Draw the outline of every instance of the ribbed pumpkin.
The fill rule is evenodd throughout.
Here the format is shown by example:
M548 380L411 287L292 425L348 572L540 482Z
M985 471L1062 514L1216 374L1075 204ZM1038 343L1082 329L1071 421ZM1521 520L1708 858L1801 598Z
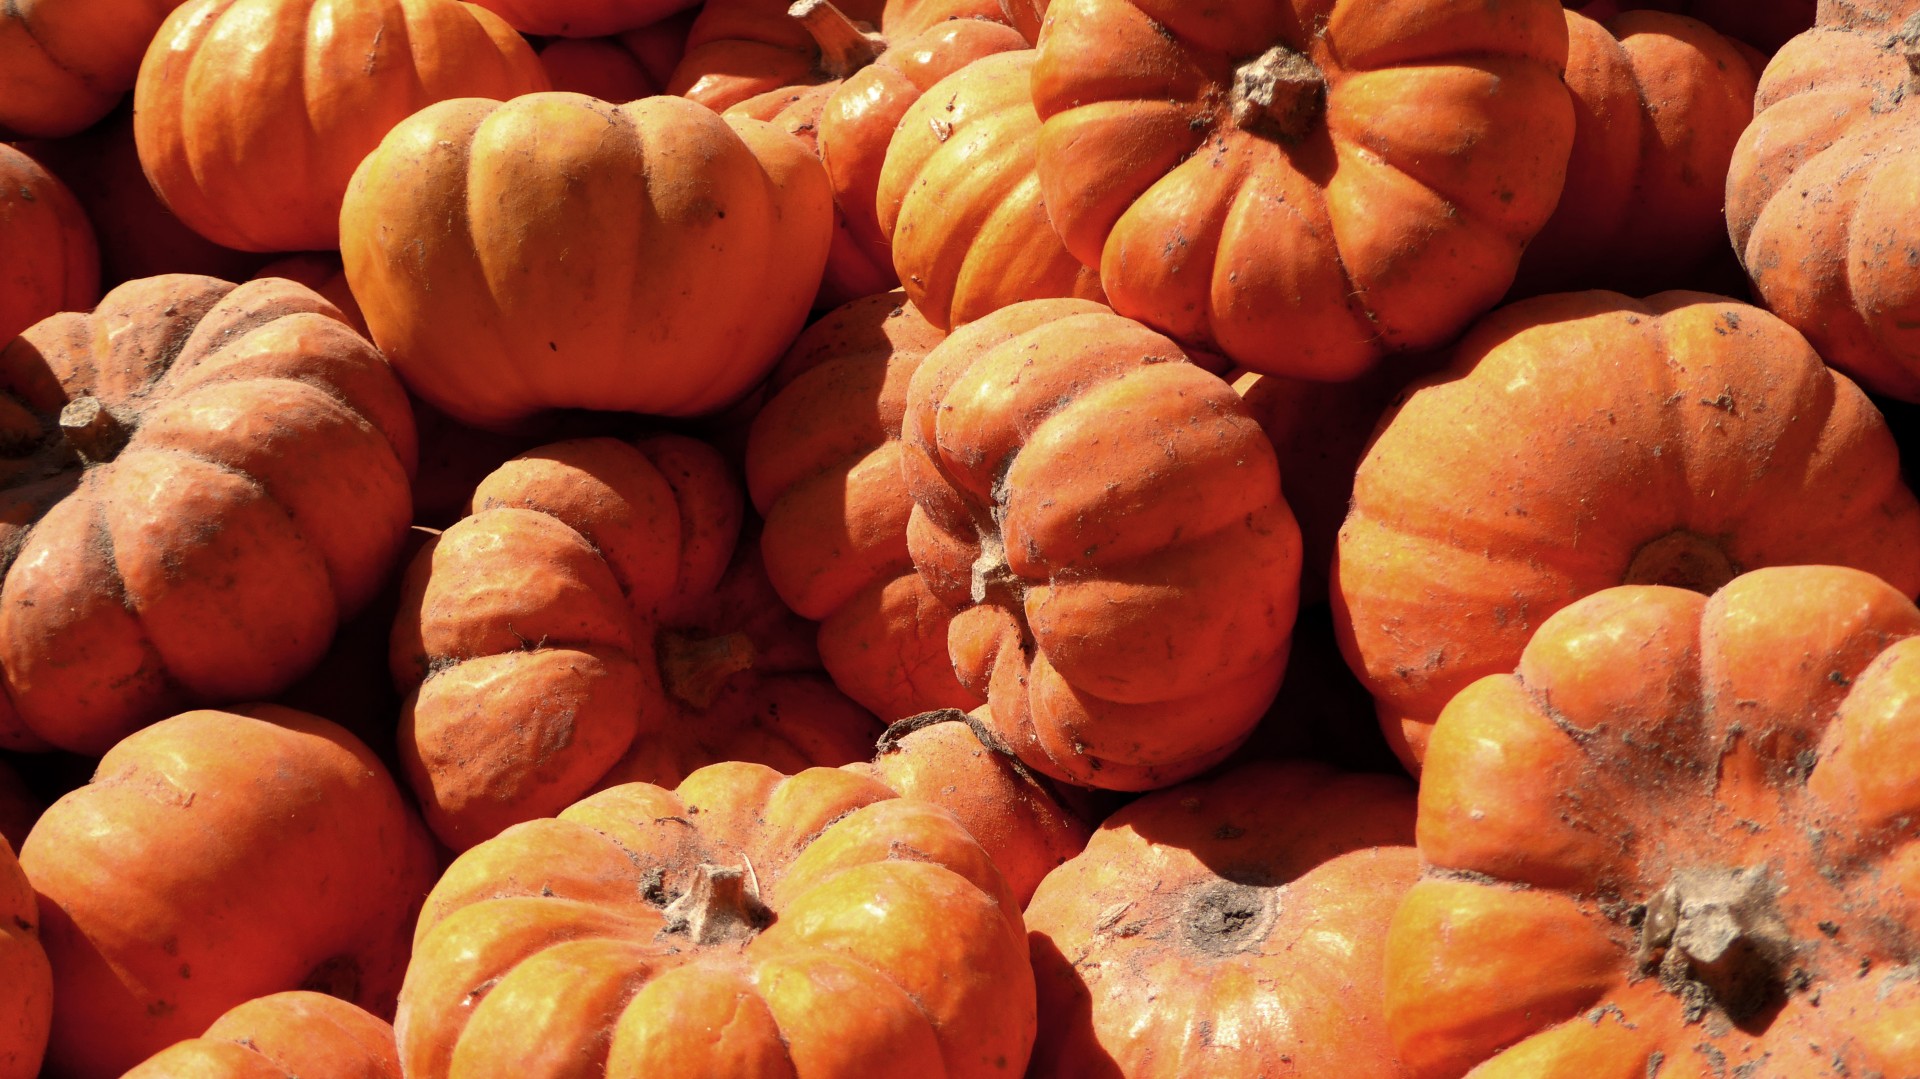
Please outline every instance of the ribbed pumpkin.
M1283 498L1273 447L1229 385L1193 364L1174 342L1091 301L1064 299L1017 304L957 331L924 359L909 385L902 466L915 502L907 527L910 553L932 592L957 611L949 631L949 651L962 685L987 694L995 733L1030 768L1069 782L1109 789L1148 789L1190 777L1223 759L1251 730L1280 685L1297 599L1300 551L1299 531Z
M992 862L951 814L844 771L815 768L788 778L761 766L731 762L701 769L674 790L632 783L600 792L555 817L526 822L459 857L434 889L423 912L396 1023L405 1073L412 1079L481 1074L804 1076L832 1079L908 1075L1010 1078L1022 1074L1034 1035L1033 984L1019 911Z
M308 990L289 990L242 1003L221 1016L199 1037L177 1042L127 1071L122 1079L293 1079L312 1075L324 1079L400 1079L401 1073L391 1024L344 1000Z
M1113 815L1095 832L1085 851L1045 877L1026 912L1040 1000L1040 1031L1032 1074L1054 1077L1170 1079L1198 1076L1402 1079L1384 1023L1384 939L1387 923L1419 870L1413 840L1414 792L1404 778L1338 774L1322 764L1257 763L1143 797Z
M616 107L579 95L547 92L501 103L472 99L430 105L395 128L359 166L342 211L342 251L348 278L376 340L414 393L458 420L478 426L508 428L548 409L577 407L679 416L719 410L760 380L801 327L820 280L833 219L823 167L799 142L756 120L726 121L692 102L660 96Z
M338 308L348 324L365 337L367 328L344 274L344 268L338 257L330 252L305 252L277 259L264 265L251 276L256 278L275 277L287 279L311 289Z
M1507 291L1523 248L1547 219L1561 189L1573 134L1572 107L1560 79L1568 56L1564 15L1552 0L1295 0L1234 0L1203 5L1173 0L1057 0L1049 7L1030 86L1041 121L1036 163L1048 213L1071 253L1095 268L1114 310L1259 371L1322 379L1351 378L1386 353L1438 346L1455 335Z
M172 275L129 282L110 292L91 314L67 313L44 320L0 351L0 426L4 431L4 583L0 585L0 666L9 706L0 710L0 745L18 748L48 744L96 755L139 726L187 705L257 699L285 688L319 659L338 625L368 601L393 566L407 530L416 435L406 397L378 351L346 326L334 306L300 285L276 278L237 286L210 278Z
M4 265L0 265L0 345L42 319L61 311L83 310L91 306L99 294L99 251L92 225L71 191L38 161L12 146L0 142L0 242L5 248Z
M1913 826L1920 802L1920 615L1906 595L1859 570L1815 566L1764 568L1734 579L1710 597L1663 586L1615 587L1586 598L1544 621L1512 672L1483 678L1449 702L1434 731L1419 796L1418 845L1427 868L1395 916L1387 942L1389 1029L1416 1079L1533 1079L1544 1076L1632 1079L1653 1075L1840 1077L1920 1075L1920 838Z
M1529 294L1599 286L1639 296L1668 288L1695 287L1708 269L1729 256L1723 207L1728 162L1752 115L1754 90L1764 58L1750 47L1725 37L1698 20L1656 11L1609 12L1611 0L1566 12L1570 43L1566 80L1574 101L1575 136L1559 205L1522 257L1514 287Z
M489 11L455 0L189 0L169 16L146 53L135 89L135 135L143 168L161 198L187 225L219 244L243 250L280 252L338 248L342 195L357 165L397 123L435 101L466 97L509 97L549 89L545 74L526 42Z
M1729 172L1725 202L1732 240L1761 303L1805 334L1824 358L1872 390L1905 400L1920 400L1920 277L1913 270L1920 253L1907 225L1913 210L1914 137L1920 122L1920 13L1903 23L1886 16L1893 8L1836 4L1818 27L1781 47L1760 78L1754 119L1740 139Z
M257 705L236 712L196 711L169 718L121 741L103 757L91 783L63 797L44 813L21 851L21 862L40 897L42 932L55 972L57 1006L48 1054L49 1073L76 1079L109 1079L180 1039L197 1037L225 1011L258 996L302 987L326 992L380 1015L390 1014L407 960L408 933L436 868L429 837L384 768L365 746L331 722L277 706Z
M822 664L840 687L872 712L889 721L940 708L972 708L984 699L960 685L947 655L949 611L928 589L914 568L905 537L913 501L901 472L901 430L909 381L928 351L945 338L897 291L856 301L823 317L798 338L768 381L774 395L753 420L747 444L745 476L755 507L767 522L760 541L770 578L785 604L804 617L820 622L818 641Z
M32 1079L40 1073L50 1028L54 985L48 958L39 936L40 918L33 886L19 865L13 846L5 836L0 836L0 1079Z
M879 228L892 246L894 265L907 296L931 323L950 330L1019 301L1059 297L1102 298L1098 274L1079 264L1054 231L1035 176L1034 152L1039 123L1027 88L1036 53L1025 49L988 55L929 87L907 110L888 149L876 193Z
M107 115L133 85L143 54L164 20L181 0L14 0L0 8L0 137L57 138L76 134Z
M692 767L756 749L788 764L840 764L866 757L875 723L827 687L787 687L770 702L728 680L749 670L793 670L764 655L770 640L751 631L754 608L711 619L716 588L724 581L740 528L743 499L717 451L682 436L660 436L633 444L605 437L552 444L515 458L484 480L474 494L471 515L448 529L409 566L390 657L395 682L408 697L402 716L400 756L431 828L451 848L466 849L517 822L554 814L605 782L644 777L676 781ZM803 730L817 722L832 733Z
M1767 54L1772 54L1793 37L1814 26L1819 0L1625 0L1613 6L1623 9L1652 9L1685 15L1709 24L1721 33L1745 42Z
M1452 696L1479 677L1512 668L1527 640L1549 615L1581 597L1614 585L1659 583L1711 591L1741 572L1767 565L1816 563L1852 566L1878 574L1909 595L1920 592L1920 505L1902 481L1896 446L1883 418L1856 385L1826 367L1798 333L1762 310L1719 297L1674 291L1639 301L1608 292L1548 296L1510 306L1483 321L1462 342L1447 369L1417 384L1384 420L1357 473L1351 510L1338 541L1332 593L1343 652L1376 698L1382 726L1409 767L1417 767L1433 720Z

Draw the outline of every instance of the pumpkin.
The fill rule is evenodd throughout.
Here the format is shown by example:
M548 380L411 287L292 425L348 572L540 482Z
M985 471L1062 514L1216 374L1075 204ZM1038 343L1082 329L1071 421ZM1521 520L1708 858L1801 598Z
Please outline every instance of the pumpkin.
M1050 1077L1323 1076L1401 1079L1383 1017L1385 928L1419 870L1413 839L1414 791L1404 778L1342 774L1317 763L1255 763L1143 797L1106 819L1082 853L1045 877L1026 912L1041 1010L1033 1073Z
M819 622L818 642L822 665L842 690L876 715L892 720L935 709L975 707L982 698L960 686L946 654L949 612L914 571L905 528L913 503L900 471L901 429L909 381L926 354L946 336L925 320L899 290L855 301L823 317L799 337L768 380L772 396L751 423L745 462L747 485L756 510L767 520L760 541L769 579L785 604L801 616Z
M1352 378L1386 354L1443 345L1507 291L1524 246L1548 219L1561 189L1573 135L1572 106L1560 81L1567 57L1566 20L1550 0L1421 0L1181 3L1176 0L1058 0L1048 9L1030 85L1041 125L1035 160L1047 210L1068 250L1098 274L1114 310L1257 371L1328 380Z
M329 721L277 706L259 705L232 712L204 710L174 716L125 738L105 754L91 783L62 797L40 817L19 858L40 899L43 938L55 971L56 1008L47 1060L50 1073L84 1079L117 1075L175 1041L199 1036L223 1012L254 997L301 987L326 992L381 1016L390 1014L407 958L408 933L436 868L429 838L388 773L366 746Z
M0 276L0 345L40 320L61 311L85 309L99 296L99 251L91 223L73 194L56 176L23 151L0 142L0 238L7 252L4 276Z
M1738 39L1768 54L1775 52L1789 39L1813 27L1819 0L1628 0L1616 3L1611 0L1600 1L1623 10L1659 10L1688 16L1706 23L1722 34Z
M1804 334L1826 360L1872 390L1907 401L1920 400L1920 326L1912 313L1920 303L1912 261L1920 252L1907 236L1911 163L1905 148L1915 124L1915 71L1920 62L1920 14L1904 23L1879 16L1879 9L1834 5L1834 16L1781 48L1761 75L1753 120L1738 143L1727 179L1726 207L1732 241L1760 302Z
M134 138L130 102L79 135L22 143L18 146L60 179L78 200L99 242L100 284L104 290L134 279L169 273L192 273L233 281L245 280L264 260L263 256L219 246L183 224L158 198L142 170ZM98 298L97 292L73 306L83 310Z
M994 734L984 706L971 713L947 708L905 718L891 725L879 741L872 761L844 766L849 770L871 775L902 796L940 805L953 813L982 846L1000 870L1016 903L1024 908L1045 875L1083 850L1092 831L1087 818L1099 819L1086 792L1060 787L1031 772Z
M214 242L242 250L277 252L338 248L340 243L341 200L354 169L395 125L434 101L467 97L508 97L549 89L546 77L530 47L501 20L481 8L448 0L189 0L168 17L142 62L134 97L134 131L141 163L155 190L182 221Z
M469 99L432 105L398 125L360 165L341 210L342 249L348 280L377 342L415 394L464 424L505 430L549 409L576 407L682 416L719 410L760 380L800 328L818 284L831 228L831 199L820 163L797 141L755 120L727 121L688 101L660 96L616 107L579 95L547 92L501 102ZM457 207L456 228L441 225Z
M1297 601L1300 533L1282 496L1274 449L1231 386L1193 364L1173 341L1087 300L1060 299L1017 304L958 330L927 355L910 381L903 427L903 472L915 503L907 525L910 556L932 592L957 612L949 629L949 652L962 685L988 696L994 732L1028 767L1058 779L1107 790L1149 789L1189 778L1223 759L1252 729L1280 685Z
M107 115L134 84L141 57L178 0L14 0L0 9L0 137L58 138L79 133Z
M1426 868L1394 917L1387 941L1387 1021L1404 1060L1418 1079L1571 1076L1617 1079L1657 1074L1823 1077L1920 1074L1920 985L1912 976L1920 914L1920 850L1911 821L1920 804L1914 713L1920 612L1904 594L1865 572L1834 566L1762 568L1730 580L1710 597L1661 585L1617 586L1589 596L1546 619L1511 672L1480 678L1449 702L1433 733L1419 795L1417 841Z
M345 277L343 265L337 255L331 252L305 252L291 255L269 262L253 274L254 278L277 277L293 281L316 292L339 310L348 324L363 336L367 336L367 327Z
M753 747L792 764L796 749L819 748L828 759L801 757L798 764L840 764L866 757L875 725L870 716L819 687L784 687L787 697L762 698L730 680L756 669L782 674L805 666L788 627L751 624L776 600L747 583L733 603L715 596L727 577L742 519L742 496L716 451L683 436L660 436L634 444L607 438L573 440L531 450L490 475L473 494L472 513L428 545L408 568L389 653L395 682L405 696L400 737L403 766L433 831L454 850L468 849L514 823L557 813L599 785L642 776L677 781L687 770Z
M457 858L426 900L396 1021L403 1067L410 1079L430 1079L478 1072L722 1076L796 1074L831 1079L889 1074L1008 1078L1022 1073L1034 1035L1033 984L1019 912L993 863L950 813L841 770L809 769L789 778L763 766L734 762L700 769L672 791L640 782L608 789L549 817L523 823Z
M199 1037L175 1043L130 1069L122 1079L169 1079L189 1075L200 1079L292 1079L305 1074L331 1079L401 1079L393 1031L389 1023L348 1002L310 990L288 990L241 1003L221 1016Z
M524 34L576 38L589 38L612 35L660 22L696 5L699 0L475 0L476 4L500 16L515 30Z
M1580 287L1601 287L1638 295L1697 284L1710 266L1729 256L1724 214L1725 178L1734 147L1752 116L1752 101L1763 58L1750 47L1726 37L1697 20L1650 10L1608 14L1609 2L1566 12L1570 43L1566 80L1576 108L1573 148L1559 205L1524 253L1514 288L1529 295Z
M50 745L97 755L134 729L185 706L268 697L293 682L323 656L334 630L372 597L398 556L407 528L416 437L404 393L379 353L344 324L337 309L304 287L278 279L235 285L205 277L170 275L127 283L111 291L91 314L65 313L43 320L0 351L0 414L4 414L4 581L0 583L0 669L8 705L0 708L0 745L22 748Z
M1720 297L1674 291L1639 301L1608 292L1549 296L1513 305L1483 321L1462 341L1447 368L1416 385L1384 420L1357 472L1352 509L1338 537L1332 596L1343 653L1375 697L1383 729L1410 768L1417 768L1434 719L1450 698L1477 678L1511 668L1529 638L1548 616L1583 596L1614 585L1660 583L1710 592L1743 571L1770 565L1814 563L1851 566L1878 574L1909 595L1920 591L1920 506L1901 479L1897 450L1883 418L1854 384L1828 369L1800 335L1764 311Z
M49 961L38 932L40 920L33 886L22 870L9 836L0 834L0 1079L32 1079L39 1075L50 1029L54 984Z
M1383 420L1354 481L1354 508L1339 532L1332 596L1341 649L1379 704L1380 723L1410 769L1418 767L1434 717L1469 682L1511 667L1540 623L1576 599L1618 584L1663 584L1712 591L1744 571L1770 564L1835 563L1874 572L1909 594L1920 590L1920 508L1905 485L1888 425L1853 382L1829 369L1795 331L1757 307L1692 292L1665 292L1641 302L1603 291L1517 302L1475 326L1444 371L1420 381Z
M659 93L661 88L632 53L614 37L587 37L583 38L554 38L539 48L538 57L554 90L581 94L614 104L626 103Z
M1033 175L1038 121L1027 89L1035 55L1031 49L987 55L932 85L908 108L886 153L876 194L879 228L893 250L894 266L910 300L933 325L950 330L1019 301L1061 297L1102 298L1098 275L1077 263L1054 231Z

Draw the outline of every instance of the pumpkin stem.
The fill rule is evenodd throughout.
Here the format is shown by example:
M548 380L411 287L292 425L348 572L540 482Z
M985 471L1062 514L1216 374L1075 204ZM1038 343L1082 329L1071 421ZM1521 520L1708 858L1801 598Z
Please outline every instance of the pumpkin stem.
M97 399L90 396L83 396L66 403L59 416L58 422L66 441L80 459L87 464L111 462L124 446L131 434L130 430Z
M773 923L774 915L761 899L759 881L750 861L742 854L742 867L723 867L708 863L699 864L687 891L663 910L666 923L660 934L685 934L698 946L709 946L724 942L745 942Z
M1210 956L1224 957L1256 948L1265 941L1279 913L1276 890L1219 879L1195 889L1185 897L1180 918L1180 932L1185 944L1192 949Z
M1286 143L1298 143L1317 126L1324 112L1327 88L1324 76L1308 57L1283 45L1275 45L1257 58L1238 68L1230 98L1234 123L1241 129Z
M787 9L790 16L800 21L819 47L821 69L831 79L844 79L875 61L887 46L883 35L863 30L828 0L798 0Z
M1682 588L1710 595L1740 574L1740 569L1727 555L1721 544L1714 539L1683 529L1679 529L1649 541L1636 551L1628 565L1622 583L1638 585L1664 585Z
M1920 88L1920 14L1915 14L1904 22L1894 36L1894 43L1904 57L1910 73L1910 86Z
M709 708L731 675L751 668L757 660L757 651L749 637L741 632L712 637L701 636L689 631L667 630L658 635L656 648L663 686L671 696L696 709Z
M1697 1022L1715 1007L1736 1023L1752 1017L1779 1000L1787 983L1783 973L1796 947L1774 901L1779 890L1763 866L1730 870L1682 870L1647 906L1641 923L1637 958L1642 968L1656 970L1663 987L1682 999L1687 1022Z

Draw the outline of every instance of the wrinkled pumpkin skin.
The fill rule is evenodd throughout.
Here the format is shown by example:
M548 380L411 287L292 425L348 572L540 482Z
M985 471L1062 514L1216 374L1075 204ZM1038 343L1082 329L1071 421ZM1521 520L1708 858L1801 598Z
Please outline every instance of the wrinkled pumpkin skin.
M298 1079L302 1075L339 1079L401 1079L392 1026L388 1022L342 999L307 990L290 990L246 1001L221 1016L199 1037L175 1043L127 1071L121 1079Z
M1273 446L1229 385L1192 363L1174 342L1091 301L1062 299L1017 304L957 331L927 356L911 379L903 428L903 472L915 503L908 523L908 550L931 591L957 612L949 630L949 652L962 685L987 695L996 734L1029 768L1068 782L1115 790L1153 789L1194 775L1223 759L1251 730L1279 686L1297 604L1300 532L1283 498Z
M1174 0L1057 0L1048 8L1030 84L1038 116L1037 169L1049 216L1075 258L1095 269L1113 308L1191 346L1217 351L1256 371L1327 380L1352 378L1387 354L1443 345L1506 293L1525 245L1545 223L1561 191L1574 132L1572 105L1561 82L1569 46L1562 8L1549 0L1235 0L1201 5Z
M1705 293L1668 292L1639 301L1608 292L1554 295L1511 305L1480 323L1458 346L1448 367L1415 385L1384 419L1355 479L1353 503L1337 542L1332 597L1342 652L1375 697L1382 727L1408 767L1417 769L1432 722L1452 696L1479 677L1509 668L1546 617L1583 596L1622 583L1662 583L1711 591L1742 571L1768 565L1833 564L1873 571L1907 595L1920 594L1920 505L1902 480L1896 445L1883 417L1854 383L1825 366L1800 334L1763 310Z
M543 93L506 102L467 99L430 105L393 129L357 170L340 216L346 274L376 341L416 395L465 424L507 430L549 409L586 408L683 417L717 411L741 396L763 377L802 325L819 282L832 226L831 197L821 165L797 140L759 121L722 119L692 102L660 96L615 107L578 94Z
M1042 1010L1033 1073L1061 1079L1176 1079L1189 1076L1350 1077L1357 1079L1402 1079L1383 1018L1384 930L1416 873L1413 788L1402 777L1343 775L1321 764L1260 762L1148 795L1107 818L1081 853L1046 877L1026 911Z
M40 1072L50 1030L54 985L51 967L39 933L40 918L33 886L20 866L13 846L6 837L0 834L0 1079L34 1079Z
M43 165L20 150L0 142L0 248L5 248L4 262L0 262L0 346L40 320L61 311L85 310L99 297L100 255L95 233L84 210L69 188Z
M1511 673L1481 678L1449 703L1433 732L1420 791L1417 842L1428 868L1395 916L1387 942L1387 1022L1416 1079L1748 1074L1808 1078L1920 1075L1920 984L1911 976L1920 948L1920 841L1911 824L1920 806L1920 609L1885 583L1852 568L1798 566L1760 569L1734 579L1710 597L1665 586L1620 586L1589 596L1545 621Z
M436 885L421 916L395 1026L409 1079L486 1074L682 1075L848 1079L892 1074L1007 1079L1022 1074L1035 1033L1033 983L1019 910L991 861L950 812L898 796L876 781L835 769L810 769L789 778L763 766L729 762L698 770L672 791L640 782L609 788L552 817L525 822L460 856Z
M325 720L274 705L256 705L239 712L199 711L178 715L127 737L104 756L92 783L65 796L41 816L22 851L21 862L38 893L58 1002L48 1054L49 1073L81 1079L110 1079L173 1042L198 1036L226 1010L262 995L297 988L320 989L378 1015L389 1015L407 962L407 944L418 904L434 879L435 861L428 833L374 754L341 728Z
M404 392L378 351L344 324L340 311L305 287L278 278L233 285L187 274L124 283L91 312L49 317L0 350L0 411L12 445L0 459L6 509L0 520L5 577L0 587L0 665L8 704L0 708L0 745L18 749L49 745L97 756L134 728L186 706L264 698L284 689L320 659L337 627L372 598L398 557L407 529L416 434Z

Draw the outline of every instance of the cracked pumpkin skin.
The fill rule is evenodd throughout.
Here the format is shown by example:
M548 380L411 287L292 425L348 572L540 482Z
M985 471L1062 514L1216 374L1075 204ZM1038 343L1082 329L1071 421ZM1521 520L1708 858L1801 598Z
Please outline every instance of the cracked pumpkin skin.
M1896 445L1883 417L1854 383L1826 367L1798 333L1763 310L1704 293L1668 292L1640 301L1604 291L1548 296L1507 306L1469 332L1444 370L1416 383L1385 418L1355 476L1353 502L1337 543L1331 595L1341 650L1375 698L1382 729L1416 775L1433 720L1452 696L1479 677L1511 669L1532 633L1549 615L1584 596L1618 584L1664 583L1710 592L1744 570L1770 565L1836 564L1872 571L1909 596L1920 592L1920 505L1902 480Z
M1395 917L1388 939L1388 1021L1403 1058L1419 1079L1465 1076L1589 1079L1732 1075L1789 1079L1920 1073L1920 834L1920 609L1868 573L1836 567L1779 567L1743 574L1710 597L1665 586L1621 586L1587 598L1546 621L1511 673L1483 678L1452 700L1436 726L1420 788L1417 840L1426 868Z
M743 1079L863 1079L880 1074L1012 1079L1023 1073L1035 1033L1033 982L1019 909L989 857L946 809L896 795L877 781L838 769L809 769L790 778L763 766L729 761L694 772L674 792L642 782L609 788L552 817L520 824L457 858L426 900L396 1021L403 1067L410 1079L667 1075Z
M1333 381L1354 377L1388 353L1439 346L1497 301L1511 283L1522 250L1551 214L1560 193L1574 134L1573 107L1561 82L1569 47L1561 6L1548 0L1253 0L1057 0L1047 10L1030 88L1040 121L1036 167L1049 216L1075 258L1095 268L1114 310L1261 372Z

